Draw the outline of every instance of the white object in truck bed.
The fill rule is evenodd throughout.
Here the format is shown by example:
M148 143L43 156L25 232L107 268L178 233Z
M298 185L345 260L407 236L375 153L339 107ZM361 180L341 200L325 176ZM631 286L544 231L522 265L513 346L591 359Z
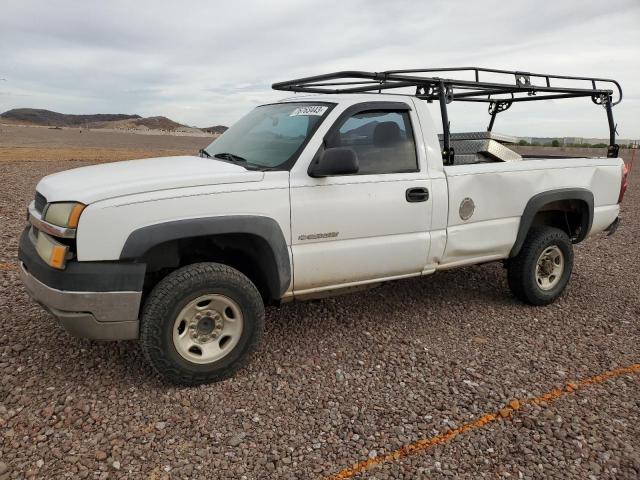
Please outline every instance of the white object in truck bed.
M456 133L450 135L451 145L455 151L455 158L456 164L465 164L484 163L500 161L505 162L522 160L522 156L499 142L508 142L515 139L507 136L485 131L486 132L472 132ZM443 140L442 135L438 135L441 146L443 148Z

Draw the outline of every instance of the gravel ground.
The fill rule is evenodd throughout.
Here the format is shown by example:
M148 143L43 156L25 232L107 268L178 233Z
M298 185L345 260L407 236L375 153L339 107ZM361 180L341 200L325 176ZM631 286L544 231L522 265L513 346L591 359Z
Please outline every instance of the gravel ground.
M0 356L0 478L322 478L362 460L380 456L420 439L428 438L502 408L512 399L536 396L572 381L640 361L638 238L640 234L640 176L634 174L625 201L624 222L615 237L598 236L576 247L576 268L566 294L552 306L537 308L521 305L510 296L500 264L471 267L389 285L361 294L268 309L265 339L251 364L230 381L196 388L178 388L164 384L145 363L135 342L95 343L74 339L55 325L50 316L28 299L14 268L18 235L24 224L24 210L38 179L45 174L77 166L83 162L58 161L23 164L15 161L1 164L0 214L2 218L0 262ZM552 403L528 408L400 461L383 463L363 474L361 478L638 478L640 471L640 375L623 375L560 398Z

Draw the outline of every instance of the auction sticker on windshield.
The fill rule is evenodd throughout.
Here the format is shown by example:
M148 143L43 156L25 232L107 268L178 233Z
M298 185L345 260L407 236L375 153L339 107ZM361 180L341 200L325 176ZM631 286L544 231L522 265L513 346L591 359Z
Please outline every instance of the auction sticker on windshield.
M328 108L327 106L317 105L310 105L306 106L297 107L289 116L303 116L308 115L321 116L325 113Z

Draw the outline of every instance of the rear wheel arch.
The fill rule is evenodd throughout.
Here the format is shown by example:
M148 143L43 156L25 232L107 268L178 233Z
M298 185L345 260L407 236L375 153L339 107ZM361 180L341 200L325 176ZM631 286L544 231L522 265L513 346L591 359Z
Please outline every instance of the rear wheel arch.
M558 189L540 193L532 197L526 205L522 215L516 239L509 256L514 257L518 255L532 227L541 226L549 226L558 228L566 232L571 239L572 243L578 243L585 239L591 229L593 219L594 201L592 192L586 189L578 188Z
M140 228L129 235L121 252L120 259L134 260L146 263L148 272L155 272L165 269L174 269L190 263L205 261L215 261L226 264L242 272L256 284L266 302L279 299L289 288L291 281L291 268L287 244L281 229L276 221L268 217L248 216L227 216L187 219L161 223Z

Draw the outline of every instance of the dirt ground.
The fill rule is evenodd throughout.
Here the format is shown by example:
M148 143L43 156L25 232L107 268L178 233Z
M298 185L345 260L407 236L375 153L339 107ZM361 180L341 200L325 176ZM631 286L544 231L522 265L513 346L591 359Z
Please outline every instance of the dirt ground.
M0 243L0 478L294 478L483 478L634 479L640 476L640 272L637 266L640 260L640 176L635 171L622 209L623 224L614 236L598 235L577 246L574 273L565 295L548 307L525 307L510 295L501 264L475 266L391 284L359 294L268 309L264 340L251 364L230 381L196 388L177 388L163 383L145 363L136 342L100 343L74 339L54 323L53 318L30 300L17 278L17 238L25 223L25 207L33 197L36 183L45 174L107 160L195 152L210 139L24 128L0 127Z
M44 127L27 127L0 125L0 163L5 162L25 161L29 162L76 161L101 162L161 156L192 154L211 143L213 138L209 136L200 136L196 137L164 134L137 134L95 129L89 130L69 128L59 129Z

